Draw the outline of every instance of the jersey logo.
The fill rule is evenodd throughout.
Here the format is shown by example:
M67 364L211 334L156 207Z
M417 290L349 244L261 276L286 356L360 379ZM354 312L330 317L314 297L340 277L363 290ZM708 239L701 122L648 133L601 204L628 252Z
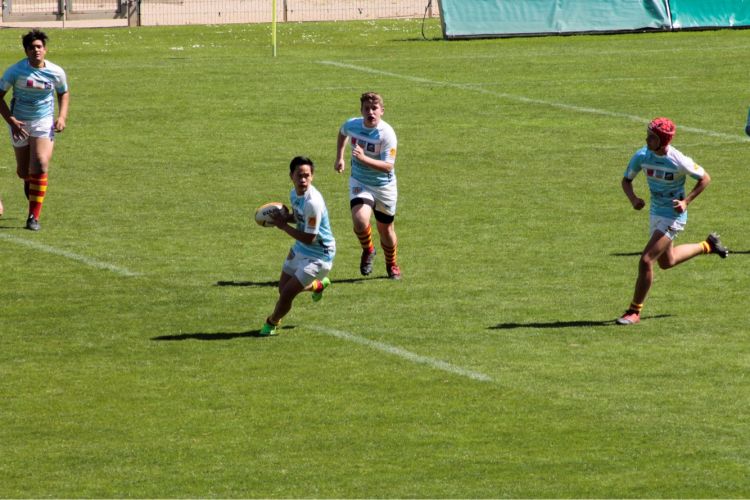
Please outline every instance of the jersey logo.
M37 81L30 78L26 80L26 88L40 89L49 90L53 88L53 84L51 82Z
M648 177L653 177L659 179L670 180L668 181L674 180L674 172L666 172L661 170L651 169L646 169L646 173Z
M309 217L308 220L307 225L312 227L316 226L316 217Z
M396 156L396 148L391 148L389 152L389 155L393 158L397 157Z
M375 152L375 144L369 143L367 143L366 146L367 151L373 153Z

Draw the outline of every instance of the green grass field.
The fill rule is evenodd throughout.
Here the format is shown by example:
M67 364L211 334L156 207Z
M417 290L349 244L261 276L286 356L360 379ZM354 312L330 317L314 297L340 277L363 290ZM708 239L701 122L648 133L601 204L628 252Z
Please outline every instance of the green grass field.
M750 496L750 343L748 339L748 141L743 132L748 104L746 56L750 30L442 42L437 21L429 22L423 40L420 21L282 24L278 57L272 58L268 25L50 31L48 59L65 67L72 87L68 129L58 137L39 234L23 230L26 202L7 138L0 150L0 192L5 206L0 235L0 497L218 497L477 498L500 497L741 498ZM646 122L661 114L679 124L674 145L706 167L714 182L691 206L688 228L678 241L695 242L716 230L735 253L725 260L707 255L657 275L640 326L619 328L612 323L630 302L640 252L648 237L648 213L632 211L619 186L628 158L644 143ZM371 89L384 94L386 119L399 134L399 253L404 281L386 281L381 251L372 277L360 277L358 244L350 225L346 176L333 172L337 128L358 111L360 93ZM315 183L326 199L338 245L331 286L321 304L300 296L277 338L258 338L256 333L274 305L280 268L292 239L276 230L260 228L251 219L255 206L289 197L289 158L306 154L317 162ZM4 69L23 57L19 30L1 30L0 65ZM635 191L648 196L642 176Z

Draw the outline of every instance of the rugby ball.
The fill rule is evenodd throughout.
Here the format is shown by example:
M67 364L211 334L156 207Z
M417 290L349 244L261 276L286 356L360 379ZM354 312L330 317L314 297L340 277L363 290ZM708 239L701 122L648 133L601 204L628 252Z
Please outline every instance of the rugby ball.
M280 211L283 211L287 215L289 212L288 208L283 204L279 202L269 202L257 208L255 212L255 220L258 225L265 227L275 227L273 220L273 216Z

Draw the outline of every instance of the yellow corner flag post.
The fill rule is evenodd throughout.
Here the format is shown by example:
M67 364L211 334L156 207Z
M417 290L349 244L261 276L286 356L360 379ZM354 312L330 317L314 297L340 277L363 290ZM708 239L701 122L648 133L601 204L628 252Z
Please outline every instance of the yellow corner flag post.
M272 52L274 58L277 54L277 39L276 35L277 15L277 0L272 0Z

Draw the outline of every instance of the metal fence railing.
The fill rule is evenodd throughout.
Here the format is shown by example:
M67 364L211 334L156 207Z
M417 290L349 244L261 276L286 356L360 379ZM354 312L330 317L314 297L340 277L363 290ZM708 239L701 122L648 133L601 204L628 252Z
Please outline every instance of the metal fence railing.
M96 19L121 19L123 24L148 26L159 25L247 23L272 22L274 0L0 0L3 4L1 25L11 21L65 21L87 19L90 25L95 25ZM276 20L280 22L359 20L434 17L439 15L437 0L276 0Z
M164 24L195 24L271 22L273 13L271 0L141 0L140 7L141 25ZM426 11L428 16L436 15L437 8L427 7L428 0L277 0L277 20L281 22L400 18L422 17Z

